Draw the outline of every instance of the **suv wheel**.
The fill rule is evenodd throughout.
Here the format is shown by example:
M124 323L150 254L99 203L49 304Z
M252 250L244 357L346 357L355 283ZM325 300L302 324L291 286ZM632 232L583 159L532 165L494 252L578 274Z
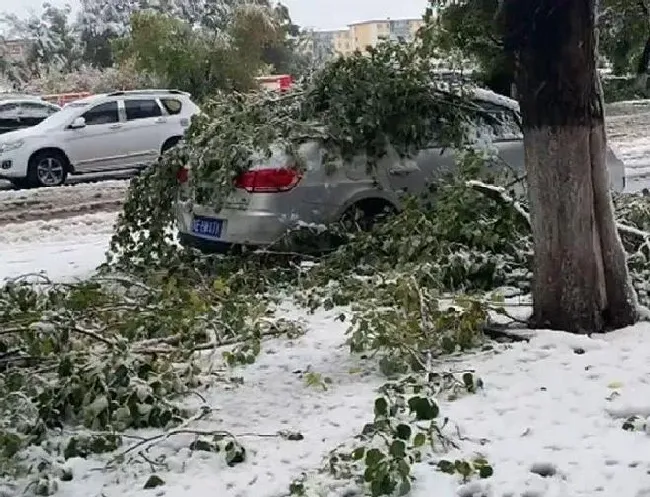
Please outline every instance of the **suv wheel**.
M22 178L20 179L15 179L11 180L12 185L14 189L24 189L29 188L29 182L26 178Z
M61 153L53 152L42 152L34 155L30 161L28 171L28 178L31 186L49 187L60 186L66 181L68 171L66 158Z

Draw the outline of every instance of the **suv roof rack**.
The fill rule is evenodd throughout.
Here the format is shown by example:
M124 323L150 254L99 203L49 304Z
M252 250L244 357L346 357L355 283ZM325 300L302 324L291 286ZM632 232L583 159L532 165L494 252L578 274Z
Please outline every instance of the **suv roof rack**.
M186 92L176 89L144 89L142 90L133 90L117 91L109 93L108 92L108 96L115 97L113 96L132 95L136 95L140 94L144 95L159 94L169 94L182 95L189 96L190 94Z

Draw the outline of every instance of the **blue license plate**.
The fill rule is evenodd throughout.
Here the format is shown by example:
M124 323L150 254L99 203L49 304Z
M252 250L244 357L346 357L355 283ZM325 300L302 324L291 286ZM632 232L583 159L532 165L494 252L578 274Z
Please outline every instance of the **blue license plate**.
M194 217L192 223L191 229L193 233L200 235L213 237L217 238L221 237L223 228L223 220L217 219L208 218L200 217Z

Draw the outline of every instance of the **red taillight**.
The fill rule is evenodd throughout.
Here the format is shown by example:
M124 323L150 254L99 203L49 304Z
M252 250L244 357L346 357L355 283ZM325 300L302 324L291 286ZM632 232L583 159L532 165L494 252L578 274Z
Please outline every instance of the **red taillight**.
M286 168L268 168L248 171L238 176L235 180L235 188L244 189L251 193L266 192L281 192L293 189L299 182L301 178L300 172L294 169Z
M186 167L181 167L177 172L176 176L177 178L178 183L182 184L187 182L189 179L189 169Z

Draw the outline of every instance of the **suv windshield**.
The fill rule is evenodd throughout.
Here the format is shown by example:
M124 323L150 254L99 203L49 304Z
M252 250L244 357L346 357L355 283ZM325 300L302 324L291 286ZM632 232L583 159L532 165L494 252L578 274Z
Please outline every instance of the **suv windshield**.
M74 102L66 105L59 111L53 114L41 122L38 126L41 127L45 127L49 128L67 124L77 116L81 109L85 108L89 105L84 102Z

